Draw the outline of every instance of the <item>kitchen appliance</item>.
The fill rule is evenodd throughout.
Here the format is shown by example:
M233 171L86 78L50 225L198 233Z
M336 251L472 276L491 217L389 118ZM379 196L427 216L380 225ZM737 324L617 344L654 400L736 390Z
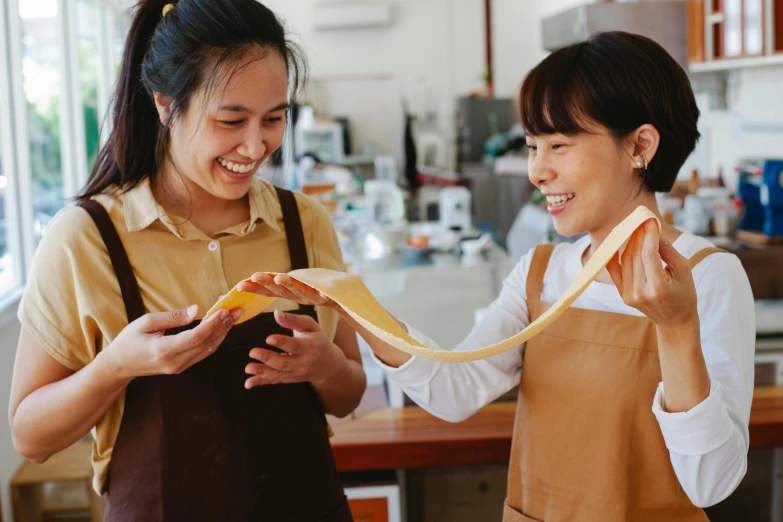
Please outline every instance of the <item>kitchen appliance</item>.
M657 42L681 65L687 70L687 0L648 0L633 2L619 2L587 3L547 17L542 20L542 42L545 49L551 51L586 40L589 36L598 32L620 30L645 36Z
M374 179L364 181L364 190L367 212L368 230L364 245L365 258L377 259L391 255L405 242L407 231L407 225L405 219L405 209L402 192L395 182L387 179L378 180Z
M364 183L365 200L368 212L368 220L371 224L392 225L404 220L405 210L402 192L400 188L392 181L388 180L366 180Z
M499 132L507 132L516 120L513 103L510 98L494 98L462 97L457 100L457 123L458 159L460 164L467 162L481 162L485 156L484 145L485 141L492 135Z
M337 122L313 122L309 123L301 122L295 126L294 134L296 155L299 159L306 154L313 154L320 160L326 163L339 164L345 159L344 126Z
M442 188L439 194L439 203L440 223L442 231L454 231L463 234L469 233L472 229L471 194L467 188L460 186Z

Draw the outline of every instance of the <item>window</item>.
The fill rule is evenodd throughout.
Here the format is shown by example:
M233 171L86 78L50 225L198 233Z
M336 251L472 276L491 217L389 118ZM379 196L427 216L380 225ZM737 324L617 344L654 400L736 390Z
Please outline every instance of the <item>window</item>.
M98 150L100 125L99 118L98 93L100 51L99 46L99 15L98 8L93 0L80 0L76 3L77 47L80 93L81 97L84 129L85 151L87 162L87 173L83 173L85 178L94 165Z
M6 207L8 183L7 173L4 172L3 165L2 149L0 147L0 296L6 290L12 286L14 282L13 264L9 244L9 235L7 214ZM0 134L0 141L6 138ZM2 107L3 100L0 98L0 107ZM2 133L2 128L0 128L0 133Z
M0 303L9 302L25 280L26 270L46 225L83 183L95 160L99 146L99 129L106 113L120 58L129 21L127 10L132 0L0 0Z
M63 167L61 157L61 114L64 104L60 94L62 85L62 50L59 43L60 31L57 0L18 0L18 4L22 35L22 69L27 119L34 216L33 228L37 243L45 227L54 215L64 205Z
M130 25L130 20L126 12L122 15L115 15L113 31L114 39L113 45L114 51L114 55L115 77L118 72L121 64L122 57L124 50L125 39Z

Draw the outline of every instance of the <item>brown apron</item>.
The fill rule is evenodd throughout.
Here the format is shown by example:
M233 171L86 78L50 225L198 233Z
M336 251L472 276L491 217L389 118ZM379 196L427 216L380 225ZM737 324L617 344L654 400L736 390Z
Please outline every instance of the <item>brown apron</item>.
M504 522L704 522L708 520L703 510L692 504L678 482L659 426L651 409L652 401L661 378L655 323L648 318L569 307L551 326L526 343L517 413L515 421ZM553 248L552 244L536 247L527 279L526 297L532 322L551 305L540 300L544 276ZM692 267L717 249L704 249L691 258Z
M272 313L264 313L233 328L215 353L178 375L165 375L135 378L127 388L124 413L108 470L105 521L315 521L348 522L352 519L333 457L321 403L310 383L270 385L244 389L250 349L257 347L275 350L264 343L270 334L292 334L277 324ZM80 204L88 211L99 228L119 280L129 322L145 314L139 287L120 239L104 208L92 200ZM300 217L293 193L278 189L293 270L309 267ZM298 312L317 319L313 306L302 306ZM194 325L167 332L171 335Z

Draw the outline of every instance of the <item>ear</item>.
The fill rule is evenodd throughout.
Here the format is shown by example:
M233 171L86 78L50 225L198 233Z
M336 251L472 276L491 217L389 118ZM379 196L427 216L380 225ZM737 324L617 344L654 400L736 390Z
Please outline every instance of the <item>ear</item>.
M631 138L632 148L632 158L635 168L643 168L652 161L657 151L660 141L660 135L656 128L650 124L643 124L633 132Z
M167 124L171 111L172 100L170 98L163 95L157 92L153 93L154 100L161 124L165 126Z

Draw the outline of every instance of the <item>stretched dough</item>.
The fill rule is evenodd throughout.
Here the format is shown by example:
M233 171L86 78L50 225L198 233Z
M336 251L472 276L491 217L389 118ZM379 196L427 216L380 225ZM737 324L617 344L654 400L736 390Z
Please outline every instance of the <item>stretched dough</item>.
M563 295L549 309L522 331L507 339L492 345L469 351L448 351L434 350L424 346L410 336L386 311L377 301L358 276L325 269L308 269L292 271L289 276L325 294L340 305L354 319L374 335L396 348L412 355L447 362L463 362L491 357L519 346L542 331L573 303L604 268L615 253L622 251L635 230L648 220L653 219L661 230L661 224L657 217L646 207L640 206L617 226L613 230L592 256ZM240 291L235 287L208 311L205 319L221 308L243 308L245 313L239 322L243 322L263 312L276 298Z

